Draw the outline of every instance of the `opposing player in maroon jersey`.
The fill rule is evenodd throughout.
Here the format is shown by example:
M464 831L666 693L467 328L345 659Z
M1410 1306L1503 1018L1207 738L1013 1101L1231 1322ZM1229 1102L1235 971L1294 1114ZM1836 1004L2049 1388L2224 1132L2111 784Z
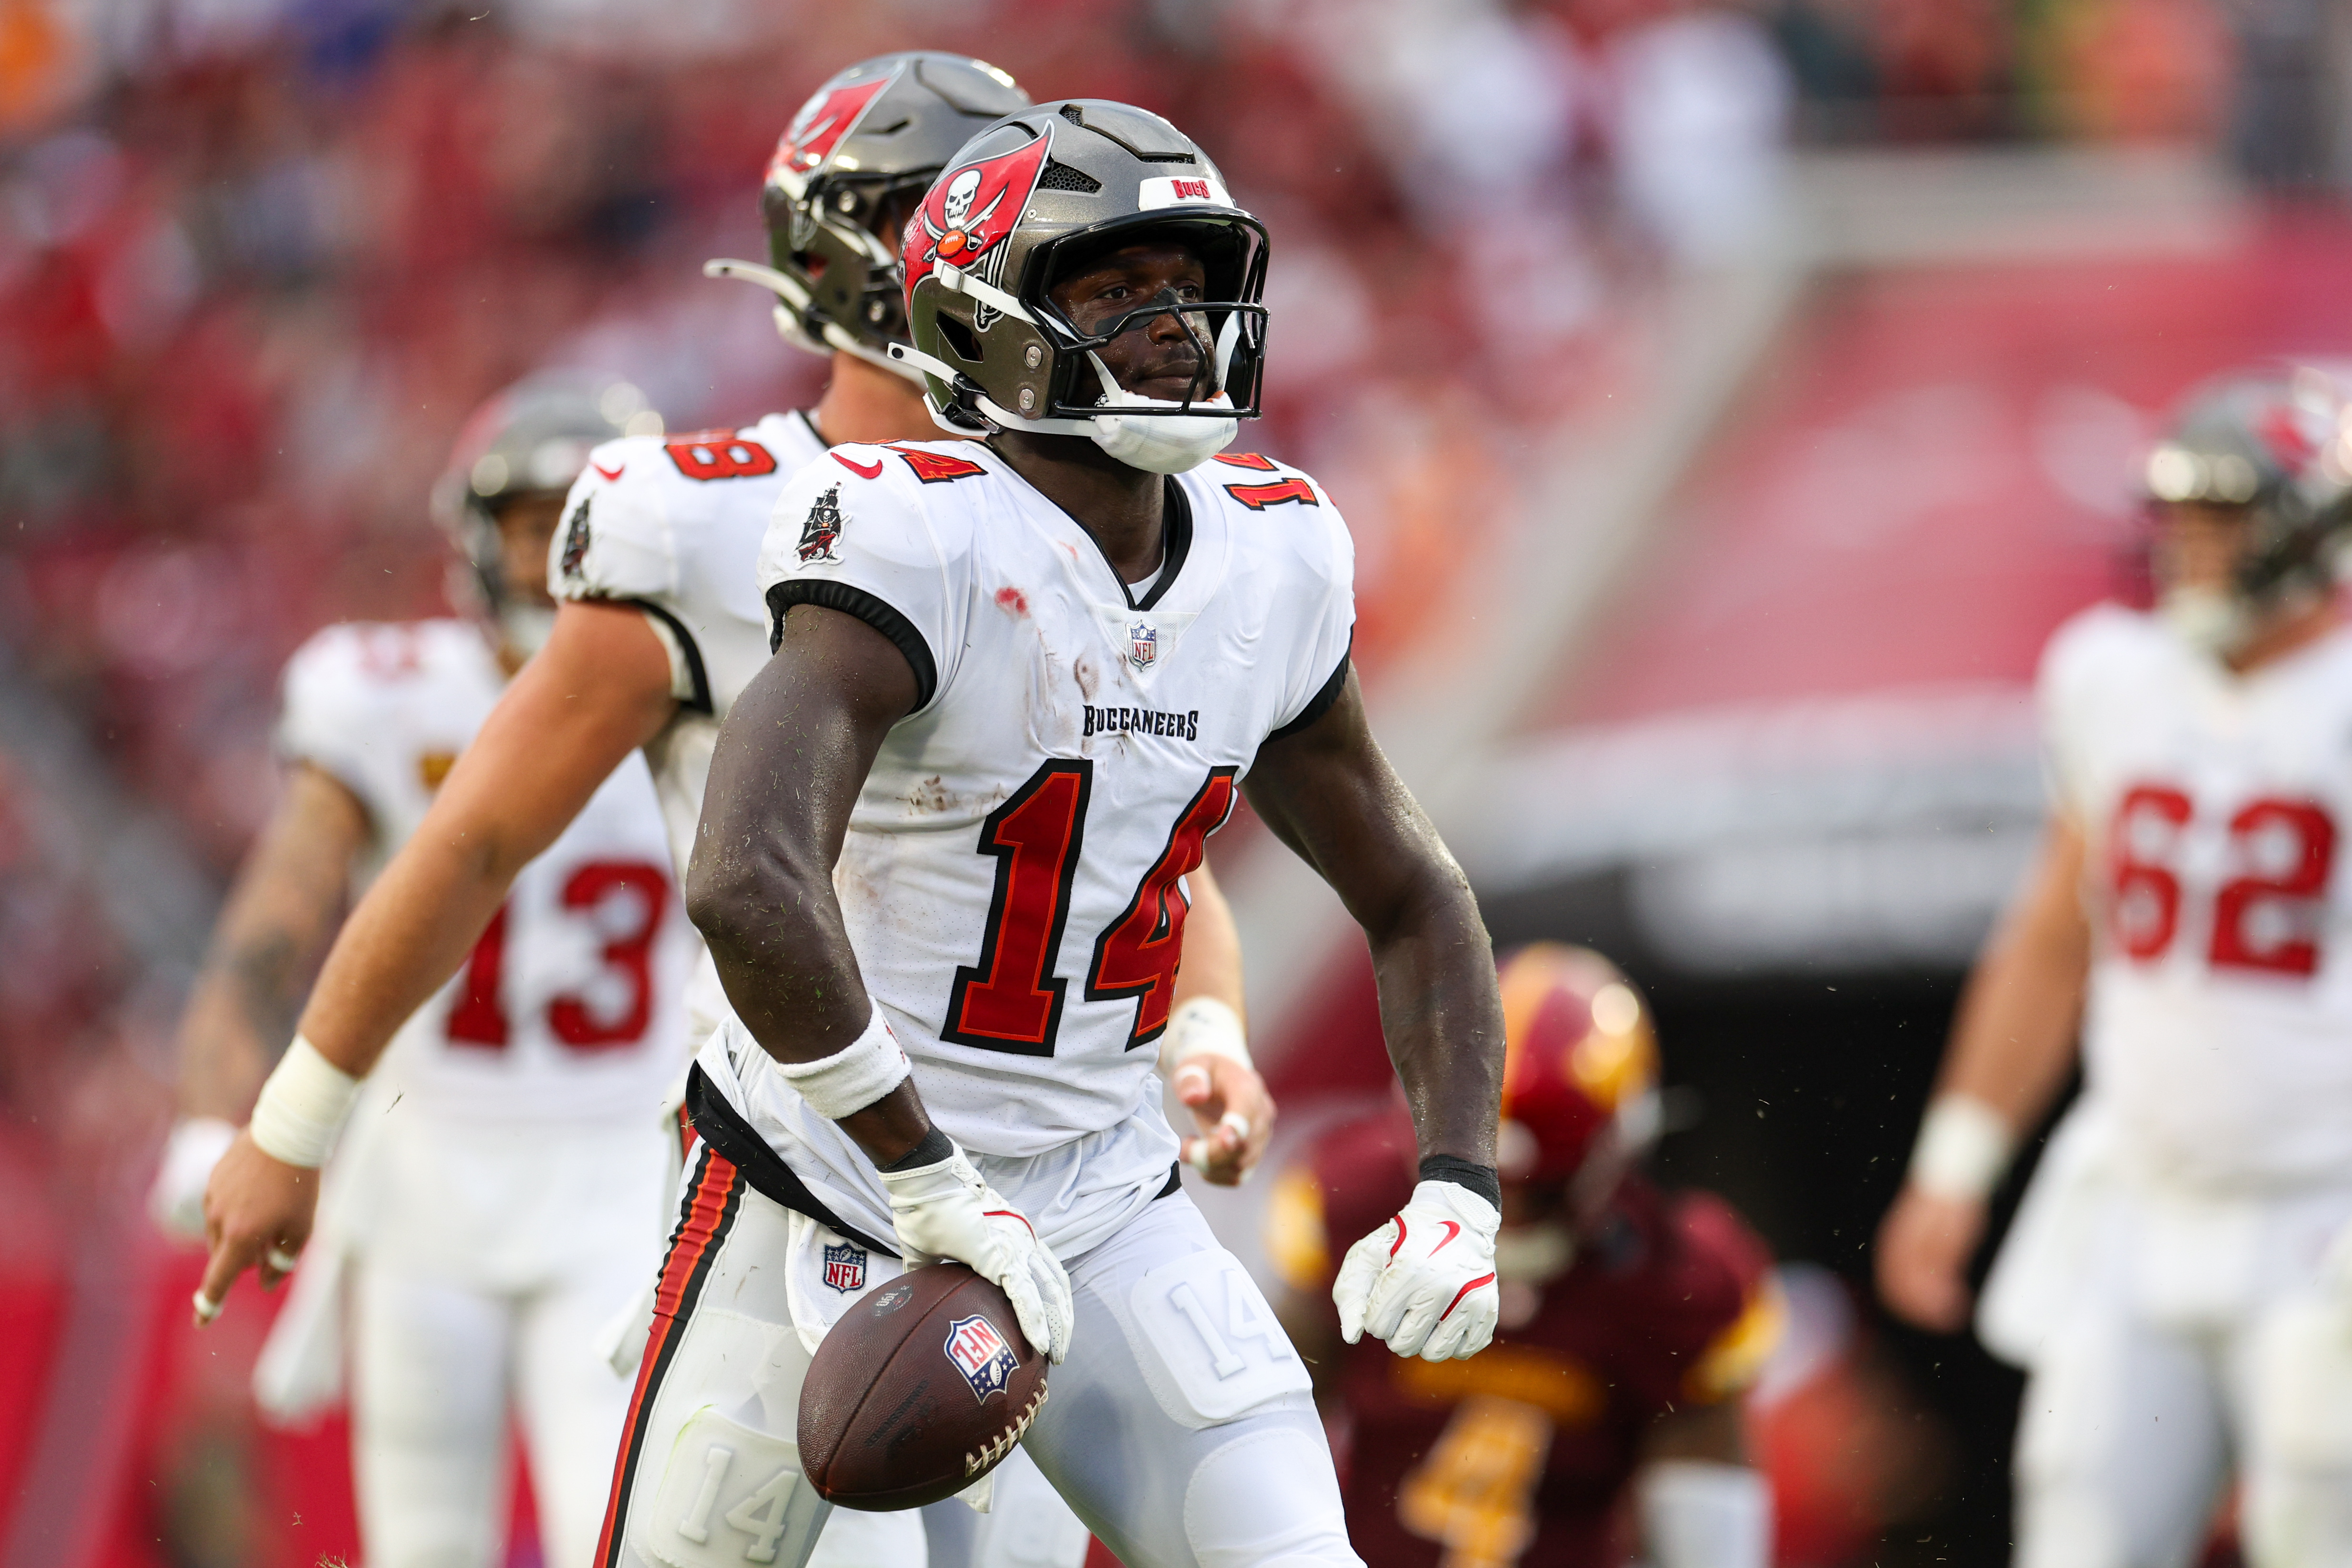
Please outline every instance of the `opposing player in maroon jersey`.
M1744 1454L1742 1396L1777 1336L1781 1314L1766 1248L1723 1200L1703 1192L1664 1192L1633 1167L1656 1128L1656 1044L1645 1004L1611 963L1590 951L1540 943L1508 958L1500 976L1507 1042L1500 1155L1504 1220L1495 1260L1502 1288L1500 1324L1492 1345L1473 1360L1435 1362L1397 1356L1372 1340L1343 1345L1328 1288L1340 1261L1333 1247L1376 1227L1409 1197L1414 1178L1412 1126L1402 1104L1337 1126L1280 1175L1269 1214L1268 1249L1291 1289L1279 1310L1334 1420L1351 1542L1372 1568L1424 1564L1612 1568L1628 1559L1635 1532L1657 1568L1764 1568L1771 1543L1769 1493Z

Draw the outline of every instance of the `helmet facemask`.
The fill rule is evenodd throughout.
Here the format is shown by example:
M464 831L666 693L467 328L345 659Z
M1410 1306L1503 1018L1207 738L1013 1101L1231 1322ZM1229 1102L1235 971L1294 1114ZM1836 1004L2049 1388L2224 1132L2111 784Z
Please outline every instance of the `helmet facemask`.
M1232 443L1241 419L1257 416L1265 330L1266 235L1255 218L1232 204L1212 163L1168 122L1126 106L1088 101L1045 107L1005 121L974 141L932 190L906 235L911 348L896 355L923 371L935 420L960 434L998 430L1087 437L1126 465L1163 475L1184 472ZM1122 249L1149 242L1175 242L1202 267L1202 298L1182 300L1172 291L1087 327L1055 298L1054 289ZM1120 385L1106 355L1116 340L1172 317L1192 347L1194 375L1179 398L1150 398Z

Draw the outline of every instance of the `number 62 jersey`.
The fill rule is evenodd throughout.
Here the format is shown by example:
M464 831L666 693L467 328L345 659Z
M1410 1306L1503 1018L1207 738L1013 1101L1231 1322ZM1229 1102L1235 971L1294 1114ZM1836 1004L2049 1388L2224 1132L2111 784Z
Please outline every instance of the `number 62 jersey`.
M2045 655L2039 687L2053 795L2087 838L2085 904L2095 941L2084 1035L2086 1081L2116 1114L2126 1155L2137 1167L2207 1187L2249 1190L2352 1179L2352 891L2341 871L2352 814L2352 629L2343 629L2241 677L2189 647L2153 616L2101 605L2062 627Z
M630 757L548 851L523 869L464 967L396 1034L378 1071L385 1097L430 1117L506 1124L557 1121L649 1123L686 1054L683 989L695 948L671 873L663 820L644 760ZM373 838L356 876L363 885L420 826L442 779L501 695L507 679L478 626L443 619L404 624L340 624L316 634L288 665L278 746L286 757L318 767L349 789L367 811Z
M1087 532L983 444L949 442L835 447L783 488L762 550L760 579L772 618L805 603L855 614L898 644L916 675L916 708L888 733L856 807L834 879L860 972L909 1058L929 1113L971 1152L1024 1160L1127 1124L1150 1130L1136 1180L1154 1191L1166 1178L1176 1144L1147 1087L1168 1017L1188 904L1181 879L1202 862L1203 840L1225 821L1261 744L1326 713L1343 687L1353 621L1351 543L1327 496L1308 477L1253 455L1228 455L1167 483L1167 547L1158 576L1129 590ZM753 1095L835 1174L871 1166L793 1095ZM732 1057L764 1061L755 1045Z

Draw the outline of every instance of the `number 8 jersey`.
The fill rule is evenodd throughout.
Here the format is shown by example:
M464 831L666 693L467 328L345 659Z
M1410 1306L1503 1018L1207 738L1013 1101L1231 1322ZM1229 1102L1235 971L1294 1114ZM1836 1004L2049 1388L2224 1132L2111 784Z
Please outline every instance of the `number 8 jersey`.
M1229 455L1168 483L1166 550L1157 577L1129 590L1087 531L982 444L946 443L837 446L783 489L761 553L761 580L772 618L807 603L856 614L898 645L916 674L917 706L888 733L856 808L834 880L862 976L908 1052L931 1116L969 1151L1024 1159L1136 1120L1152 1128L1150 1185L1164 1181L1176 1145L1147 1086L1170 1008L1187 906L1183 886L1265 740L1318 718L1342 689L1353 621L1351 543L1330 501L1309 478L1257 456ZM796 1102L761 1093L801 1140L831 1150L838 1136ZM858 1172L868 1163L844 1145L826 1166ZM755 1044L732 1055L765 1061Z
M687 1054L683 991L695 946L670 870L663 820L644 760L630 757L548 851L523 870L462 969L398 1031L378 1071L383 1099L434 1117L496 1123L649 1121ZM480 629L464 621L331 626L312 638L288 664L278 738L281 754L320 768L352 791L369 816L373 841L354 877L363 886L417 830L442 779L499 699L507 682Z
M2086 1082L2115 1112L2127 1155L2139 1167L2209 1187L2261 1188L2352 1176L2352 893L2338 869L2352 813L2352 630L2342 629L2242 677L2190 648L2151 616L2105 605L2081 614L2053 638L2039 679L2046 751L2054 801L2086 834L2085 901L2095 944L2084 1030Z

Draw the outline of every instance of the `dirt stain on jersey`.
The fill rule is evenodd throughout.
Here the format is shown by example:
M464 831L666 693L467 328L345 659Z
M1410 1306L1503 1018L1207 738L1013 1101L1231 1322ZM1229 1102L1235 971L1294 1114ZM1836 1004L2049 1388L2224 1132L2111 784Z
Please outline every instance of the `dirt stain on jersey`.
M1016 618L1026 618L1030 612L1028 601L1023 591L1017 588L1008 586L998 591L994 597L997 605Z
M942 776L933 776L916 784L907 796L907 804L910 812L917 815L934 814L946 811L951 803L950 793L944 789Z

